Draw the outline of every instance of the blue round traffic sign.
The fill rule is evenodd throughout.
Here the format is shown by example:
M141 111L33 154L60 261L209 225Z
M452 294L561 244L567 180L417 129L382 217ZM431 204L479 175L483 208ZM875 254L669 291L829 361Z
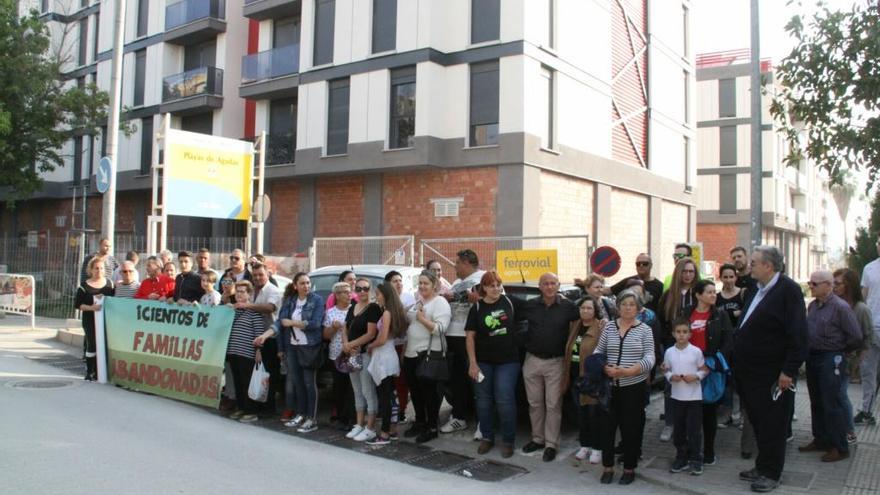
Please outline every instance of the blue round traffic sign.
M606 277L614 276L619 270L621 266L621 259L619 254L613 247L607 246L603 246L596 249L590 257L590 265L593 272Z
M96 185L99 192L103 194L108 190L112 179L112 163L109 157L101 157L96 175Z

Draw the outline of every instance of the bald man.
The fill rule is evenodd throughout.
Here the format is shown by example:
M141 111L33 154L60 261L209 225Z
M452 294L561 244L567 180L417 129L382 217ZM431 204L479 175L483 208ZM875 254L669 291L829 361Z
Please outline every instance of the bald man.
M846 435L848 427L847 409L844 401L842 384L847 378L846 353L861 346L862 336L860 326L852 309L844 300L832 293L833 276L831 272L823 270L812 273L808 284L814 300L809 304L807 317L809 353L806 363L807 379L811 410L813 439L809 444L799 447L801 452L825 451L821 458L822 462L835 462L849 457L849 450Z
M523 313L528 322L528 334L525 346L527 352L523 367L523 374L528 402L532 433L532 438L523 448L523 452L528 453L543 449L543 461L549 462L555 459L559 446L563 393L562 384L564 374L569 373L568 366L564 361L565 349L571 323L579 319L579 312L573 303L559 295L559 279L554 273L544 273L539 280L540 297L529 300L523 306Z

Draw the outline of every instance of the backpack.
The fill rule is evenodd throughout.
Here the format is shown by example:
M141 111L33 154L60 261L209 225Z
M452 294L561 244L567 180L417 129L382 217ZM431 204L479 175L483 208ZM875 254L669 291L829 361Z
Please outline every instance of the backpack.
M726 360L720 351L713 356L709 356L705 358L705 365L709 368L710 372L701 382L703 403L712 404L719 402L723 397L725 392L727 377L731 371Z

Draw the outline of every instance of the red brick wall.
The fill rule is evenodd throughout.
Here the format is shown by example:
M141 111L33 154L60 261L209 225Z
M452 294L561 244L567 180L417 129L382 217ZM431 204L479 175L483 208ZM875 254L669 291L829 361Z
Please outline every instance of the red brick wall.
M2 230L9 235L14 235L32 230L49 231L51 236L62 235L73 228L72 199L40 199L18 202L13 210L5 207L2 211ZM138 204L143 203L144 214L149 214L150 193L136 192L132 193L126 192L117 194L116 209L116 225L115 229L117 234L130 234L134 232L136 222L140 222L139 230L145 223L145 219L137 218ZM97 230L101 229L103 203L100 196L88 197L87 228ZM56 227L56 216L65 216L64 227ZM82 216L77 214L76 227L82 228ZM18 221L13 223L13 216ZM77 209L82 210L79 203Z
M697 241L703 243L703 259L709 261L715 261L721 264L729 261L729 252L733 247L737 245L737 229L736 225L726 224L697 224Z
M413 234L418 238L436 238L472 236L495 236L497 167L484 167L453 170L447 170L391 173L383 175L383 235L398 235ZM463 197L458 217L435 217L431 198ZM515 190L512 194L522 194Z
M316 237L341 237L362 236L364 222L363 197L364 182L362 176L336 177L317 180L315 185L317 202Z
M273 210L271 214L271 242L268 252L273 254L284 255L289 255L297 250L298 236L299 185L293 180L281 182L272 182L270 192L273 202Z

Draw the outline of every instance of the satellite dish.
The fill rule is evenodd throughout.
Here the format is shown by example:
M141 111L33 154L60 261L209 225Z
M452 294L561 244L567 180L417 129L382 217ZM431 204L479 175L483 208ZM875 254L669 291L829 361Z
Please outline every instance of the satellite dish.
M252 214L255 222L264 222L268 220L271 210L271 202L267 194L263 194L254 201L252 209Z

